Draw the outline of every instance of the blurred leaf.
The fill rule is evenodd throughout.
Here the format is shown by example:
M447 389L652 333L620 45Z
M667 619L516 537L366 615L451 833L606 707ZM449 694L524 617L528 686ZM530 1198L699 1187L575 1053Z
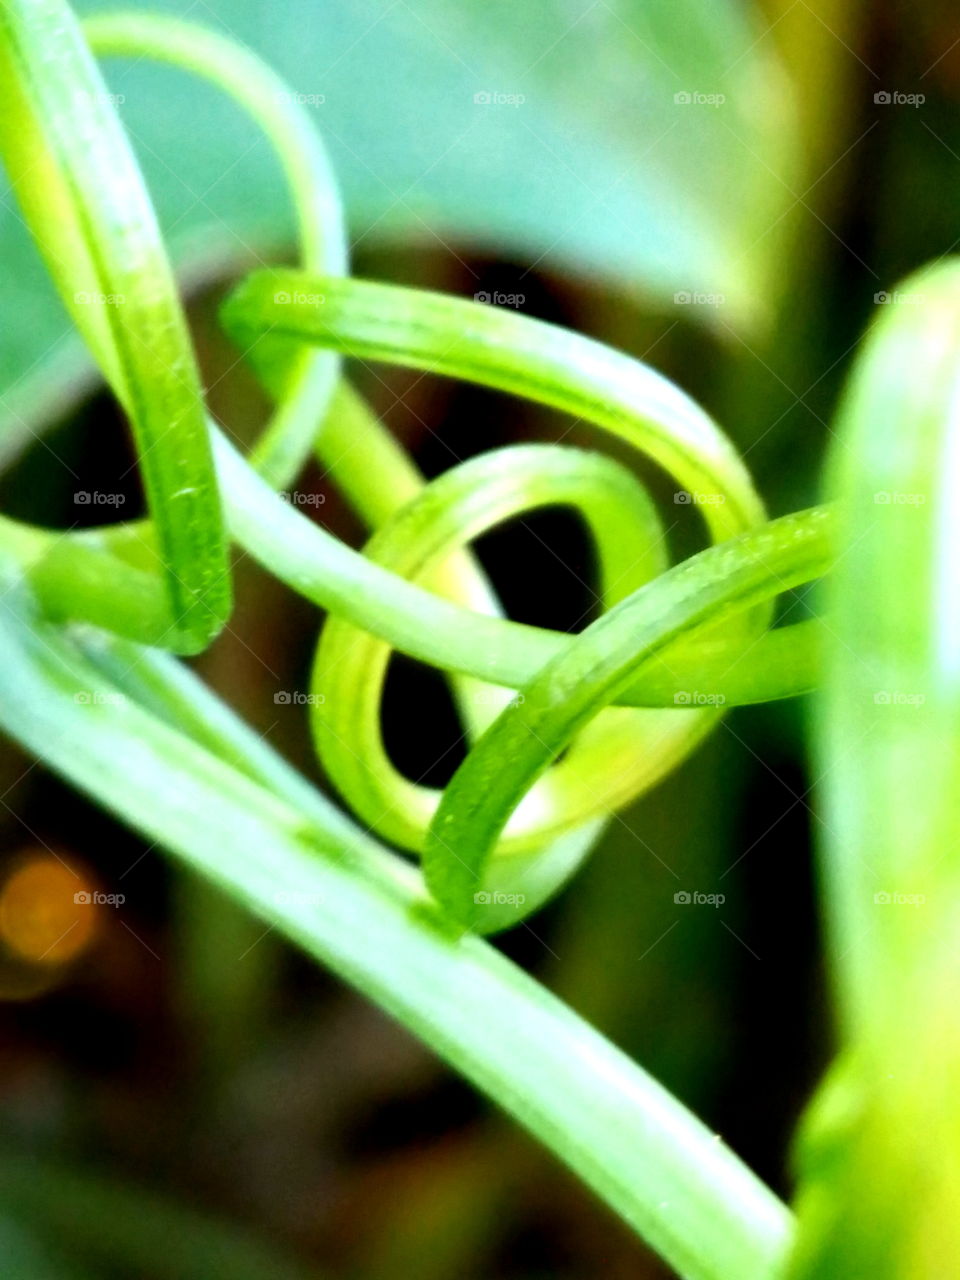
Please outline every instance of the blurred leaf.
M19 1280L89 1280L89 1273L81 1272L72 1266L65 1270L62 1258L54 1259L47 1251L46 1245L6 1214L0 1211L0 1275L14 1276Z
M827 585L830 622L816 748L822 788L822 863L830 960L838 1004L841 1055L810 1112L800 1149L800 1238L789 1276L794 1280L868 1276L873 1280L935 1280L956 1272L960 1251L960 1122L956 1088L960 1065L960 1025L955 1017L960 964L956 943L960 913L958 790L960 786L960 637L957 485L960 480L960 260L953 257L927 267L890 294L861 350L837 422L828 487L840 499L839 558Z
M777 173L789 167L793 133L787 89L762 31L737 0L616 0L591 6L582 0L537 0L520 8L510 0L410 0L289 0L268 6L253 0L220 0L190 14L252 47L286 77L324 131L344 186L357 243L398 235L474 248L582 274L627 277L659 304L672 304L675 291L723 294L729 320L745 320L760 308L777 245L769 231L790 197ZM108 78L149 179L165 229L181 251L199 240L217 254L267 252L291 228L287 196L268 146L236 108L207 85L142 60L108 65ZM9 313L19 317L0 354L0 386L7 387L69 330L6 189L0 205L0 281ZM676 94L725 96L721 106L674 102ZM182 5L161 0L137 8L179 13ZM707 321L716 308L693 305L682 314ZM96 0L79 0L84 15L103 8Z
M128 1184L8 1152L0 1160L0 1203L30 1224L44 1242L53 1242L72 1259L81 1258L90 1265L154 1280L201 1280L228 1275L237 1280L305 1280L316 1275L258 1240L237 1224L215 1220L196 1210L157 1198ZM32 1245L32 1237L7 1232L8 1223L0 1217L0 1258L33 1258L24 1251ZM24 1280L67 1280L62 1270L43 1270L38 1262L31 1270L12 1269L3 1273Z

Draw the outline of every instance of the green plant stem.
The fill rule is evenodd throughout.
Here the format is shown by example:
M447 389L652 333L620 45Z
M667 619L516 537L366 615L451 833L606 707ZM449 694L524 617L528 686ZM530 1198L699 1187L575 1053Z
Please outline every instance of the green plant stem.
M524 689L524 698L508 707L472 749L446 789L430 828L424 851L424 865L428 886L454 917L468 926L483 915L475 898L502 831L544 771L577 734L627 686L644 663L707 620L739 614L767 601L772 593L808 581L821 561L829 520L816 510L776 520L730 543L711 548L640 588L586 629L567 650L545 666ZM769 562L777 555L777 579L771 584Z
M172 645L185 649L201 649L221 627L231 607L226 543L197 369L154 215L131 149L73 14L61 0L7 0L0 9L0 70L4 85L4 109L0 114L0 151L25 218L70 313L131 420L156 537L155 544L143 544L148 565L162 583Z
M522 689L543 665L572 642L569 636L467 611L401 579L344 546L273 494L223 437L216 438L216 454L231 530L238 543L258 562L304 597L391 643L397 649L443 670L464 672L511 689ZM816 684L820 625L815 621L781 628L757 638L755 632L729 635L703 634L697 651L685 645L682 652L665 654L663 667L641 674L617 699L617 706L674 706L677 688L708 689L723 696L727 706L802 693ZM820 562L811 570L813 577L826 573L833 559L827 541ZM772 577L777 573L775 556L769 565Z
M6 609L0 619L7 659L0 673L0 711L5 729L76 784L166 846L392 1013L543 1140L689 1280L767 1280L774 1277L788 1239L789 1219L781 1205L706 1130L645 1074L527 976L476 937L453 937L407 871L339 816L333 826L305 814L129 701L54 630L43 625L23 602L25 621ZM78 689L90 693L90 703L76 702Z
M729 442L701 409L670 382L637 361L569 331L497 308L426 291L353 280L315 278L293 270L256 271L239 286L222 309L223 323L243 350L255 351L258 340L269 331L271 339L310 342L365 360L383 360L494 387L567 412L614 433L644 452L675 476L686 492L686 501L700 506L707 525L717 540L760 522L765 513L747 473Z
M451 552L508 517L544 505L569 505L583 517L595 541L603 578L604 603L608 606L665 569L666 555L659 518L645 491L624 468L603 456L576 450L542 446L515 446L489 453L450 470L385 524L363 550L368 558L408 579L425 575ZM391 647L339 617L329 618L314 662L312 724L320 761L356 813L389 842L420 851L425 830L439 800L439 792L409 782L391 765L380 732L380 705ZM570 790L558 781L555 796L540 807L537 817L507 842L512 849L540 846L554 823L561 831L594 814L563 803ZM608 753L620 746L635 752L639 764L654 747L654 735L644 731L652 716L627 711L632 733L603 737ZM575 758L560 768L566 774L582 772L584 766ZM685 728L683 715L664 713L680 733Z
M296 220L300 258L304 268L338 275L347 271L348 257L343 210L326 148L304 107L298 103L284 81L241 45L202 26L161 15L119 11L97 15L84 21L83 29L93 51L101 57L150 58L202 78L223 91L251 116L273 146L288 185ZM291 349L288 343L282 354L283 370L276 376L277 409L250 453L251 462L275 488L284 488L300 470L313 445L319 425L339 377L339 360L329 353Z
M960 505L960 262L953 258L919 273L900 286L908 304L884 307L862 350L839 416L829 486L839 499L838 562L828 587L831 622L816 748L824 811L820 865L839 1018L841 1055L805 1122L800 1153L800 1239L790 1275L806 1280L870 1276L872 1280L934 1280L955 1269L960 1253L960 1122L955 1091L960 1067L960 1026L955 1016L960 964L956 942L960 921L960 735L960 560Z
M274 150L288 186L296 222L299 257L304 267L333 274L348 271L348 256L344 215L335 179L322 138L288 86L257 57L234 40L196 24L153 14L121 12L98 15L84 22L84 33L98 56L154 60L203 79L231 98L260 128ZM214 1076L224 1062L242 1051L263 1026L277 951L271 940L258 940L262 929L240 907L196 877L185 875L180 879L177 910L181 1006L203 1061L200 1077ZM276 408L250 451L250 461L273 486L286 489L303 466L340 377L340 360L336 355L304 347L296 350L284 343L275 383ZM360 441L376 440L379 424L366 421ZM124 539L147 536L147 529L129 524ZM157 643L170 643L169 633L161 631Z

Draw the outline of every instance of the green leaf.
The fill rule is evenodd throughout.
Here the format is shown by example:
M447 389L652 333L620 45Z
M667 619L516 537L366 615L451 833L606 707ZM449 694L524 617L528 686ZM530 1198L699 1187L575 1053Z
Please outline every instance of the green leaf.
M391 4L386 0L291 0L268 11L255 0L233 1L190 14L260 53L309 102L342 174L353 234L363 243L414 235L430 245L466 246L594 279L626 280L659 306L670 305L676 291L723 293L731 322L746 319L765 307L778 245L769 230L792 199L788 188L795 134L789 91L753 7L736 0L621 0L573 11L559 0L541 0L520 12L512 0ZM268 255L294 224L275 162L233 106L197 82L138 58L108 65L108 83L135 141L178 262L202 244L215 259ZM0 260L5 301L22 320L0 351L0 388L8 387L67 332L64 318L10 208L0 205ZM676 93L724 94L723 106L674 103ZM521 106L475 103L476 94L524 95ZM138 6L138 12L182 14L182 4L170 0ZM98 12L101 0L81 0L81 14ZM688 307L684 312L703 320L712 307Z

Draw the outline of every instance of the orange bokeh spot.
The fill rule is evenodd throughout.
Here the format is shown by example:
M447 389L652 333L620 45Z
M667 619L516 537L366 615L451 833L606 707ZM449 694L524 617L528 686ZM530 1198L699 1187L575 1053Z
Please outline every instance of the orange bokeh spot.
M100 910L91 900L89 886L70 869L52 856L35 855L18 867L9 877L0 891L0 939L19 959L46 966L62 965L73 959L86 949L97 932L100 922Z

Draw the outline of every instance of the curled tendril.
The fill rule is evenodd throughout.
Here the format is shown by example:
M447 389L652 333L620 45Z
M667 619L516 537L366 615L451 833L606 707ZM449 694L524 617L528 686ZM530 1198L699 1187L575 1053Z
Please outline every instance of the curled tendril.
M579 512L594 536L602 578L602 598L607 607L664 568L663 534L656 511L642 487L625 469L600 455L548 446L525 446L495 451L448 471L381 528L364 550L372 560L408 578L424 578L451 553L501 520L540 505L569 505ZM675 753L686 751L691 727L685 715L623 708L612 712L591 744L586 735L525 803L503 845L514 856L495 888L497 899L484 917L488 927L499 927L517 914L516 905L503 900L522 896L525 914L570 873L595 839L597 824L574 830L616 804L616 796L596 792L592 779L599 772L601 786L610 778L610 758L620 760L619 795L629 796L652 770L667 768L671 735ZM357 814L387 840L422 853L427 826L439 803L441 793L409 782L392 766L380 734L380 702L391 646L342 618L328 619L314 662L312 720L318 754L329 776ZM497 711L511 700L508 692L489 686L488 709ZM669 718L660 742L652 741L653 720Z
M594 539L601 578L601 603L606 609L666 568L661 520L643 488L624 467L602 456L573 449L539 445L499 449L451 469L384 525L365 547L366 556L408 579L420 579L449 554L507 518L546 505L570 506L582 516ZM439 803L440 792L413 784L393 769L380 734L380 703L391 647L343 618L331 617L324 627L314 664L314 732L321 763L357 813L386 840L421 853L425 832ZM633 790L635 770L649 768L649 721L667 715L673 732L687 737L687 716L622 708L614 714L620 723L609 725L590 761L585 742L553 770L549 795L531 793L505 841L505 849L525 850L608 807L612 799L591 803L590 775L613 751L628 766L620 780L625 793ZM508 691L494 708L498 713L512 697ZM623 751L634 753L629 761L623 760Z
M689 754L728 704L786 696L814 683L818 623L768 630L771 602L780 591L822 573L830 563L830 518L819 510L767 525L760 500L734 448L705 413L669 381L625 355L556 327L458 299L349 279L341 204L325 151L311 121L279 79L230 41L177 20L138 14L110 14L86 24L92 46L103 55L149 56L203 76L229 94L264 130L281 160L296 210L302 270L256 272L228 300L222 319L278 403L247 461L210 422L218 492L208 488L197 510L215 531L221 503L232 536L282 580L330 612L315 660L313 730L322 764L356 813L394 844L423 854L428 883L454 919L491 929L515 922L551 894L589 849L608 811L631 800ZM339 372L342 355L389 361L494 387L557 408L621 437L671 474L703 516L713 547L668 571L662 527L644 487L622 466L597 454L550 445L508 448L461 465L430 485ZM4 520L2 531L48 615L60 621L82 620L148 645L197 648L199 631L185 631L148 549L155 534L141 522L66 537ZM86 148L96 118L71 134L71 119L42 97L20 106L36 137L54 138L71 230L55 278L65 292L95 266L106 290L138 249L157 265L153 278L169 317L167 359L192 371L192 354L153 216L135 219L125 260L115 249L108 213L130 196L141 211L151 207L114 115L103 144ZM584 519L596 545L603 616L577 638L509 622L468 550L471 540L508 518L547 505L568 505ZM392 647L432 664L449 674L473 748L444 794L416 785L393 769L380 736L380 697ZM361 556L276 498L274 487L290 484L314 444L322 464L375 532ZM155 364L129 359L137 332L81 313L77 318L96 358L137 425L136 406L152 406L162 378ZM183 494L147 473L158 546L168 552L167 577L195 571L172 514ZM29 68L31 12L17 3L9 19ZM68 50L71 74L102 84L75 40ZM474 894L507 899L476 919ZM138 436L143 459L158 428L150 417ZM182 406L196 417L199 392L189 385ZM87 201L85 188L99 180L110 197ZM22 158L23 142L7 132L7 154ZM121 151L124 190L108 176ZM50 226L37 212L33 228L42 236ZM27 187L27 207L44 208Z
M365 549L368 560L412 580L429 573L493 524L540 505L573 504L586 519L599 553L605 608L639 599L664 629L648 653L638 634L621 636L600 623L510 686L521 696L506 703L443 797L400 776L387 758L379 731L379 706L389 649L383 619L392 602L376 595L380 622L357 622L358 608L333 607L314 664L313 730L321 759L346 800L365 821L391 842L425 854L428 883L453 916L486 929L520 918L542 900L544 884L570 873L569 851L543 846L635 797L685 757L715 721L724 694L674 682L668 710L603 709L621 694L630 694L631 677L653 653L692 629L689 619L669 633L669 593L644 593L642 587L665 568L662 531L644 492L595 455L544 446L508 449L463 465L435 481L381 528ZM328 280L277 271L256 273L240 286L223 309L224 324L238 342L255 348L258 333L313 342L365 360L384 359L525 395L612 431L670 470L698 506L718 544L760 526L765 536L709 566L729 586L728 598L710 576L711 606L698 618L700 644L759 643L772 597L795 583L798 562L811 577L823 570L829 521L818 512L766 534L760 502L734 451L710 419L670 383L631 359L555 327L457 299L352 280ZM440 664L503 679L502 657L515 661L522 640L508 651L483 645L486 634L503 632L501 622L477 617L468 635L439 619ZM589 691L588 710L564 722L568 730L556 746L540 733L526 698L541 694L544 680L550 707L573 709L576 692ZM507 724L523 724L532 763L519 784L517 745L506 731ZM610 657L611 634L627 649L615 682L597 684ZM660 659L660 677L697 646L688 638ZM465 639L482 664L458 665L451 642ZM738 611L734 608L739 571L749 574L753 594ZM483 795L497 814L484 829L473 811ZM499 911L472 911L476 896ZM553 759L569 745L564 761L545 772ZM717 626L721 604L730 620ZM712 706L685 709L701 699ZM700 562L689 572L699 582Z

